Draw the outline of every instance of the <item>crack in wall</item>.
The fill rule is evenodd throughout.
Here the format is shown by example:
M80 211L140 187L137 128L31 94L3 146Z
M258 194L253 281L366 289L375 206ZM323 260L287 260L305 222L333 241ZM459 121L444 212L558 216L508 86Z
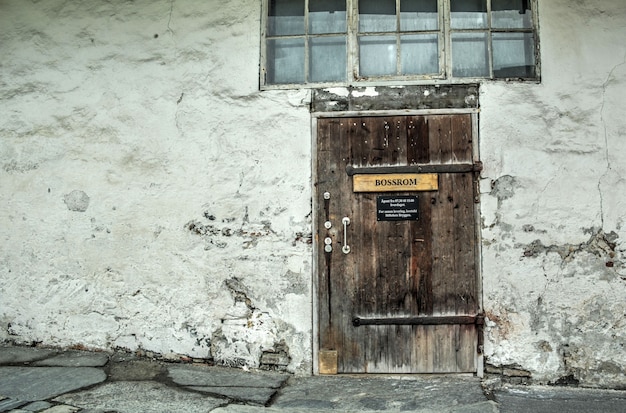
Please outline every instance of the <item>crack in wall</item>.
M602 85L602 98L600 110L600 120L603 128L604 136L605 155L606 168L604 173L600 177L597 185L600 201L600 216L602 228L604 228L604 201L602 189L602 182L608 175L612 169L609 147L609 140L607 122L605 115L606 99L607 89L611 81L615 78L614 73L620 67L626 64L626 54L625 52L622 62L617 64L611 69Z
M544 196L547 192L549 187L555 182L557 178L561 173L563 169L563 165L561 164L551 178L546 181L546 183L535 198L533 202L530 207L530 210L534 212L535 219L538 220L542 212L539 206L539 202L544 200ZM500 205L497 206L500 208Z
M175 125L180 137L184 136L183 128L181 126L179 116L181 112L180 104L182 101L185 93L182 91L180 96L176 102L176 108L174 116ZM174 40L175 33L171 26L172 19L175 0L170 0L170 9L168 15L167 27L167 31L170 35L171 39ZM186 114L184 111L181 113ZM173 44L176 44L175 40Z
M171 0L170 3L170 8L168 20L167 25L167 31L171 34L169 35L173 38L175 33L171 27L172 16L173 12L174 4L175 0Z
M180 105L184 95L184 92L182 92L179 98L176 103L176 108L174 114L174 120L176 129L178 132L180 137L184 137L184 132L182 127L180 123L180 116L181 112L184 114L187 114L187 112L181 110Z

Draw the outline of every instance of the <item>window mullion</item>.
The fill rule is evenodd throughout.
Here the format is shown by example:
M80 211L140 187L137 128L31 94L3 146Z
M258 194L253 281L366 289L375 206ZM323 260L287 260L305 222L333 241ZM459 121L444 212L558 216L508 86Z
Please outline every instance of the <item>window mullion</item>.
M401 48L401 37L400 14L400 0L396 0L396 76L402 75Z
M260 49L261 61L260 80L260 85L267 85L267 26L269 9L268 0L263 0L262 3L261 30L261 36Z
M489 68L489 78L492 79L494 78L493 56L492 31L492 14L491 10L492 10L491 0L487 0L487 37Z
M451 77L452 73L451 66L451 46L450 7L449 0L439 0L440 16L439 24L441 25L441 30L443 34L442 43L440 46L440 66L443 71L442 75L446 78Z
M348 79L355 82L359 77L359 62L358 39L358 0L347 0L348 26L347 38L348 46Z
M310 63L309 58L310 60L309 39L309 0L305 0L304 11L304 66L304 73L305 83L308 83L310 79Z
M532 23L531 28L533 34L534 42L534 59L535 71L534 73L536 78L539 79L540 73L541 62L539 57L540 49L538 30L539 24L538 17L538 1L534 0L529 0L530 2Z

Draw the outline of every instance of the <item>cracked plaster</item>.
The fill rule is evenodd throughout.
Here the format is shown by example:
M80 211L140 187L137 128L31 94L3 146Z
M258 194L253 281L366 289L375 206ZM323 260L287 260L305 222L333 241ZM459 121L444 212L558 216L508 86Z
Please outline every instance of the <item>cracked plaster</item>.
M45 2L4 0L0 36L4 56L0 86L0 189L6 207L0 213L0 315L2 340L95 348L117 348L217 359L224 364L257 366L265 352L289 351L289 371L311 372L312 300L310 90L258 90L260 2L194 2L193 12L175 0L93 3L50 0ZM480 152L484 168L481 182L482 264L487 362L495 366L519 366L536 381L555 382L569 376L586 386L624 387L625 316L624 226L626 198L623 98L626 93L625 5L621 0L565 1L539 2L542 83L486 82L480 85ZM88 208L80 214L69 212L62 197L77 188L90 196ZM376 97L365 96L369 108L382 109ZM475 107L474 89L465 99L466 107ZM345 88L327 90L328 94L347 97ZM432 99L429 87L421 86L413 89Z
M0 340L63 346L79 345L89 348L115 348L205 359L213 359L224 317L240 310L223 283L236 276L256 291L255 309L247 316L259 330L230 327L230 338L242 336L243 358L256 341L272 332L277 336L262 349L289 349L290 371L310 370L310 225L310 168L309 130L308 91L258 92L258 66L247 61L258 52L259 33L249 29L260 24L260 4L251 0L237 3L195 2L192 13L176 0L96 3L92 4L54 0L46 2L4 2L0 22L13 33L0 33L5 60L0 88L0 104L6 116L0 122L0 187L7 206L0 215L3 245L0 265L2 297ZM212 234L211 221L201 214L208 209L219 221L220 234ZM85 197L63 198L77 188L89 196L88 209ZM245 365L258 365L261 354L257 352ZM231 351L225 358L237 359L237 351ZM31 302L32 309L25 311L22 302ZM188 227L196 221L196 233ZM68 208L83 211L72 215Z
M626 270L624 266L624 193L626 189L623 173L626 164L620 154L625 151L623 135L626 125L623 115L623 97L626 92L626 50L614 31L579 31L580 27L611 27L620 32L617 15L624 17L626 10L619 1L607 1L593 5L572 5L559 1L548 6L544 3L539 8L542 25L542 83L533 85L486 84L481 89L481 157L485 166L481 186L481 198L483 247L484 305L487 317L485 336L487 362L499 366L516 365L528 370L535 382L574 382L587 386L624 387L626 331L623 320L626 316ZM554 19L568 22L568 28L548 23ZM515 115L510 119L495 114L507 112ZM499 136L507 137L506 145L497 140Z

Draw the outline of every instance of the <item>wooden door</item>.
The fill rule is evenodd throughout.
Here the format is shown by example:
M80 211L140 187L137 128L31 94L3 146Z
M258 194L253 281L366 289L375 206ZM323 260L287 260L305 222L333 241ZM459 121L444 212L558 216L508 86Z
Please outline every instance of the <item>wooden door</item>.
M477 368L478 331L481 318L478 314L475 209L475 170L472 139L472 114L318 119L317 128L318 139L316 192L317 216L319 341L321 373L332 372L333 356L337 373L426 373L475 372ZM414 203L399 217L381 210L385 203L393 200ZM391 184L415 184L416 178L435 183L406 191ZM355 192L356 177L387 186L374 186Z

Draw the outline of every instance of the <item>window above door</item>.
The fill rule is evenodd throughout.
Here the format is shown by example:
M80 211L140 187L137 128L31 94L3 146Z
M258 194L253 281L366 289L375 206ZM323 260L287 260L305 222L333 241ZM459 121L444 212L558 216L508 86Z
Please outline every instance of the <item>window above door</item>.
M261 86L266 87L308 87L373 83L474 82L484 79L538 80L538 47L535 0L263 0L263 31L261 73Z

